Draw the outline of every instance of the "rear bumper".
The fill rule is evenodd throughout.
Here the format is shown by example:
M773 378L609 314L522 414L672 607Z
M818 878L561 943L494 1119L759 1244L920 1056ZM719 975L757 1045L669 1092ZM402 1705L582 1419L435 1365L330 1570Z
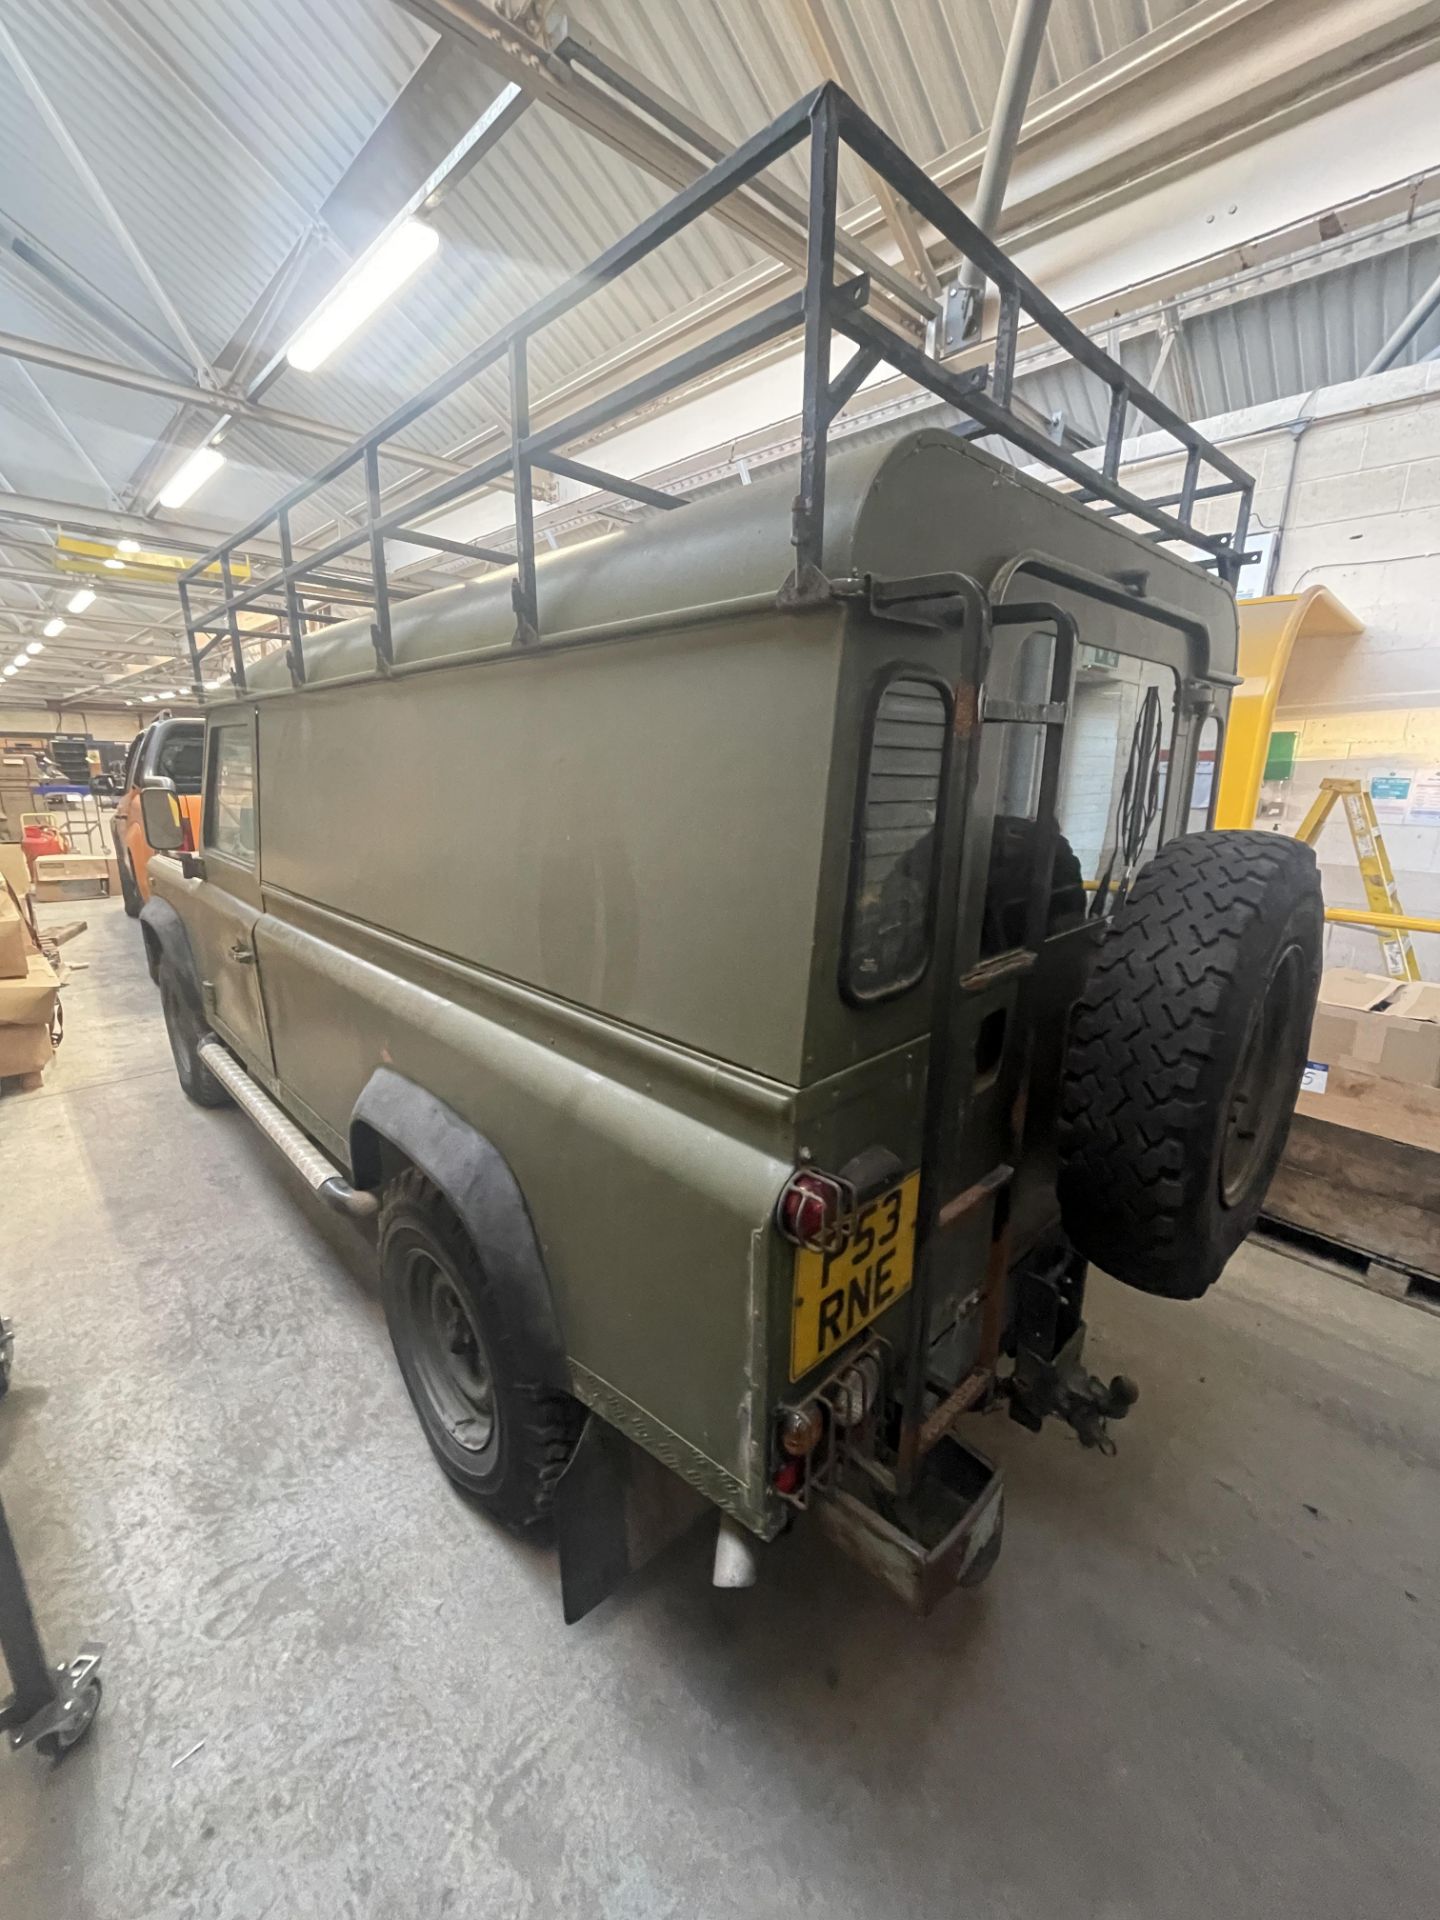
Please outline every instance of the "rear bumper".
M940 1439L927 1456L925 1470L914 1493L903 1500L883 1498L856 1477L818 1498L813 1511L823 1531L918 1614L926 1615L953 1589L979 1580L994 1559L1003 1512L1003 1476L999 1467L948 1434Z

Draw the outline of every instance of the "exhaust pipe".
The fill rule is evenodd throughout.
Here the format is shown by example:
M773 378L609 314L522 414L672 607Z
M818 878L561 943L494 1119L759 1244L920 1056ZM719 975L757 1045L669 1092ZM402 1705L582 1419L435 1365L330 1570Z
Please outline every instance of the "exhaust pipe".
M712 1583L717 1588L747 1588L755 1585L758 1575L758 1557L753 1536L728 1515L722 1514L718 1522Z
M378 1211L378 1196L350 1185L332 1163L261 1088L220 1041L211 1034L201 1041L197 1050L206 1067L225 1088L237 1104L282 1153L314 1193L328 1206L353 1218L368 1218Z

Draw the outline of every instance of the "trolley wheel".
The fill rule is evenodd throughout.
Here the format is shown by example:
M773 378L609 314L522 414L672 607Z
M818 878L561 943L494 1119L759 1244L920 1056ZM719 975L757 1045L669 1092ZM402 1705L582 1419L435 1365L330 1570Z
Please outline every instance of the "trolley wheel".
M101 1702L103 1687L98 1674L89 1680L77 1696L71 1713L63 1725L38 1736L35 1741L36 1751L56 1764L86 1736L92 1725Z

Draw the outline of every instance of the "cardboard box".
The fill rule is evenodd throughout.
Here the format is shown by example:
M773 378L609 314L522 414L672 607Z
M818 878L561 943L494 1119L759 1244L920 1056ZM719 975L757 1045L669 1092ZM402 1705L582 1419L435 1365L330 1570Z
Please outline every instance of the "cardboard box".
M27 974L30 949L28 930L17 903L8 887L0 885L0 978L23 978Z
M70 853L39 856L35 862L35 890L37 898L43 902L102 897L109 887L109 869L114 863L103 855Z
M32 887L32 878L27 860L19 843L0 841L0 876L9 883L19 897L23 897Z
M1440 987L1427 983L1411 983L1349 969L1331 969L1322 976L1319 1002L1312 1026L1309 1055L1312 1066L1350 1069L1380 1080L1440 1089ZM1311 1074L1310 1085L1317 1098L1326 1091Z
M49 1029L58 993L58 978L42 955L30 953L25 978L0 978L0 1077L42 1071L52 1057Z

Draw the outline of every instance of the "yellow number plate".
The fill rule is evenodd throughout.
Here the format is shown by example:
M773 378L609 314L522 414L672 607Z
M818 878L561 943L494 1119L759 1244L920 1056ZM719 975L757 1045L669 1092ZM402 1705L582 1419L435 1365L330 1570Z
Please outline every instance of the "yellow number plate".
M834 1255L802 1249L795 1256L790 1377L795 1381L833 1356L841 1346L909 1290L912 1282L919 1176L918 1172L860 1209L849 1245Z

